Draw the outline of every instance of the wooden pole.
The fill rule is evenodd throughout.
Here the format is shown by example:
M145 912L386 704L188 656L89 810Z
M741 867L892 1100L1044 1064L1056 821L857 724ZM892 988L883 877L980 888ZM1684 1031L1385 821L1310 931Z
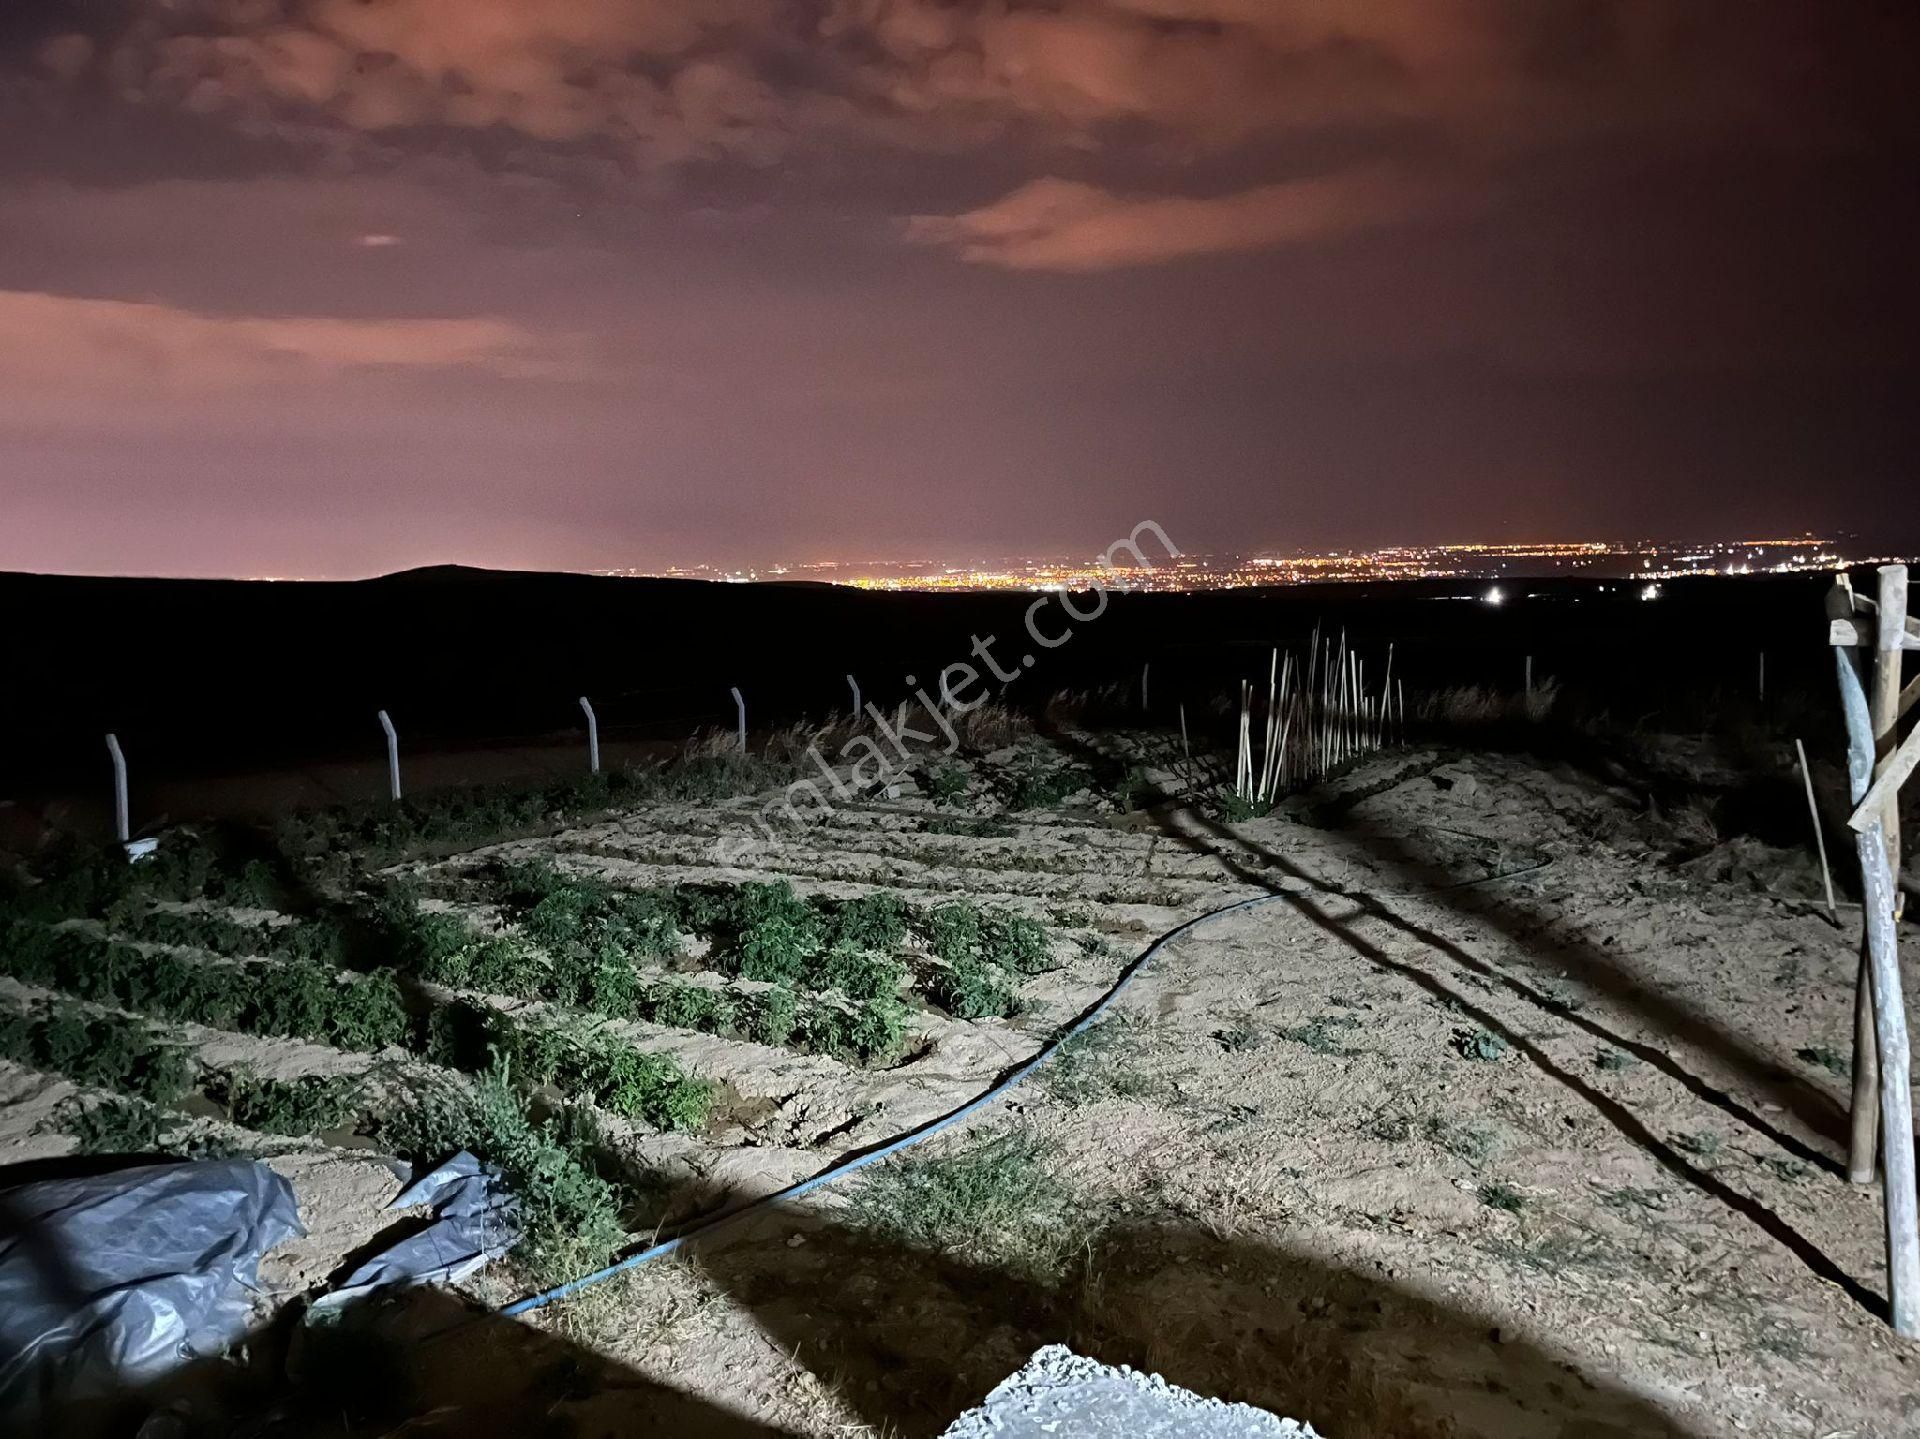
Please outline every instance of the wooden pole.
M1863 934L1856 984L1854 1049L1850 1113L1849 1180L1856 1185L1870 1185L1875 1177L1878 1118L1879 1065L1872 993L1872 970ZM1848 770L1850 795L1856 804L1865 794L1872 780L1872 723L1858 656L1851 648L1835 646L1842 710L1848 737ZM1849 591L1845 603L1852 605Z
M1895 1332L1907 1338L1920 1337L1920 1202L1917 1198L1909 1046L1894 913L1894 872L1882 824L1877 820L1856 837L1864 879L1868 947L1872 969L1876 1034L1880 1059L1880 1114L1884 1148L1884 1197L1891 1318Z
M1879 567L1877 655L1869 703L1873 725L1876 781L1893 761L1902 685L1902 662L1908 606L1908 573L1905 565L1896 564ZM1883 819L1887 851L1894 878L1893 888L1896 919L1903 908L1898 881L1901 868L1902 852L1897 793L1887 795Z
M1796 736L1795 745L1803 778L1821 866L1826 899L1831 915L1837 919L1837 907L1824 840L1824 835L1816 800L1810 769L1803 742Z
M1889 794L1884 809L1853 820L1864 887L1866 981L1856 992L1856 1026L1863 992L1871 999L1872 1047L1857 1032L1850 1179L1857 1183L1871 1182L1874 1152L1871 1125L1862 1122L1863 1088L1871 1053L1877 1082L1891 1322L1902 1337L1920 1337L1920 1200L1916 1188L1909 1040L1898 952L1898 882L1897 815L1889 822L1898 794ZM1875 769L1891 764L1901 687L1901 660L1906 628L1907 574L1904 566L1884 566L1880 571L1874 674L1866 685L1852 646L1837 646L1842 704L1849 737L1849 783L1857 805L1870 789ZM1853 596L1843 576L1830 596L1829 609L1853 608Z

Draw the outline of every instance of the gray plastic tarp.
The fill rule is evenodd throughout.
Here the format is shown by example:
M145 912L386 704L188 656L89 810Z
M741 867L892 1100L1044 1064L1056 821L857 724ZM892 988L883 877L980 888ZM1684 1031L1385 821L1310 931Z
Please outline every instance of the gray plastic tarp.
M0 1417L50 1411L66 1400L103 1395L154 1379L192 1358L216 1353L243 1336L262 1255L287 1238L302 1234L294 1192L284 1178L252 1159L232 1159L134 1167L94 1176L26 1184L0 1193Z
M338 1287L315 1303L314 1310L323 1314L380 1288L459 1281L506 1253L519 1238L518 1202L499 1182L498 1172L482 1165L473 1154L463 1151L414 1181L387 1206L391 1210L431 1205L434 1217L428 1225L367 1260Z

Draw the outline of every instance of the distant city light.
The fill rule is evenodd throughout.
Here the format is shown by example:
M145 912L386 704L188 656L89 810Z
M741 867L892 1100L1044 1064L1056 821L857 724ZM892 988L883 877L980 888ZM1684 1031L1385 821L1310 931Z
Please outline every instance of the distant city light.
M1409 580L1492 582L1491 591L1459 596L1495 605L1506 601L1506 587L1521 577L1574 576L1613 581L1630 579L1642 600L1660 598L1659 581L1756 573L1807 574L1904 558L1860 553L1843 555L1833 540L1804 536L1755 540L1727 540L1708 544L1651 541L1591 542L1548 541L1387 546L1378 549L1181 555L1156 565L1111 567L1098 555L997 557L968 563L910 558L788 561L761 568L700 564L656 571L639 568L598 571L631 577L651 574L740 583L776 578L822 582L872 590L944 592L1091 590L1185 592L1312 584Z

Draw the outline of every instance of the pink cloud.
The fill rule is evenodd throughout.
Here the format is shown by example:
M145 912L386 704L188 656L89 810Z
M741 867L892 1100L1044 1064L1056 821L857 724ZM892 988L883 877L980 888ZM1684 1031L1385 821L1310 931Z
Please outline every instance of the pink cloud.
M1374 172L1280 182L1215 197L1127 196L1087 184L1054 178L1038 179L981 208L951 216L916 216L907 221L907 236L916 242L949 248L968 262L1019 270L1094 271L1167 262L1193 256L1264 249L1323 238L1396 220L1427 198L1415 188Z
M308 316L230 316L207 314L163 304L18 291L0 291L0 387L13 392L197 392L242 389L364 371L469 369L517 379L565 374L572 368L566 345L544 342L515 324L491 317L346 319Z

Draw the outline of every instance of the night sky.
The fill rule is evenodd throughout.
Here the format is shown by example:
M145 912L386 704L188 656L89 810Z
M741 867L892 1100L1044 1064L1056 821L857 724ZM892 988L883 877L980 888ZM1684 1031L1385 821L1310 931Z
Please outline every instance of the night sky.
M98 572L346 576L439 562L537 568L1093 552L1150 518L1185 548L1364 545L1424 540L1707 536L1839 528L1903 542L1915 531L1920 32L1912 6L1864 0L1048 0L4 0L0 24L0 568Z

